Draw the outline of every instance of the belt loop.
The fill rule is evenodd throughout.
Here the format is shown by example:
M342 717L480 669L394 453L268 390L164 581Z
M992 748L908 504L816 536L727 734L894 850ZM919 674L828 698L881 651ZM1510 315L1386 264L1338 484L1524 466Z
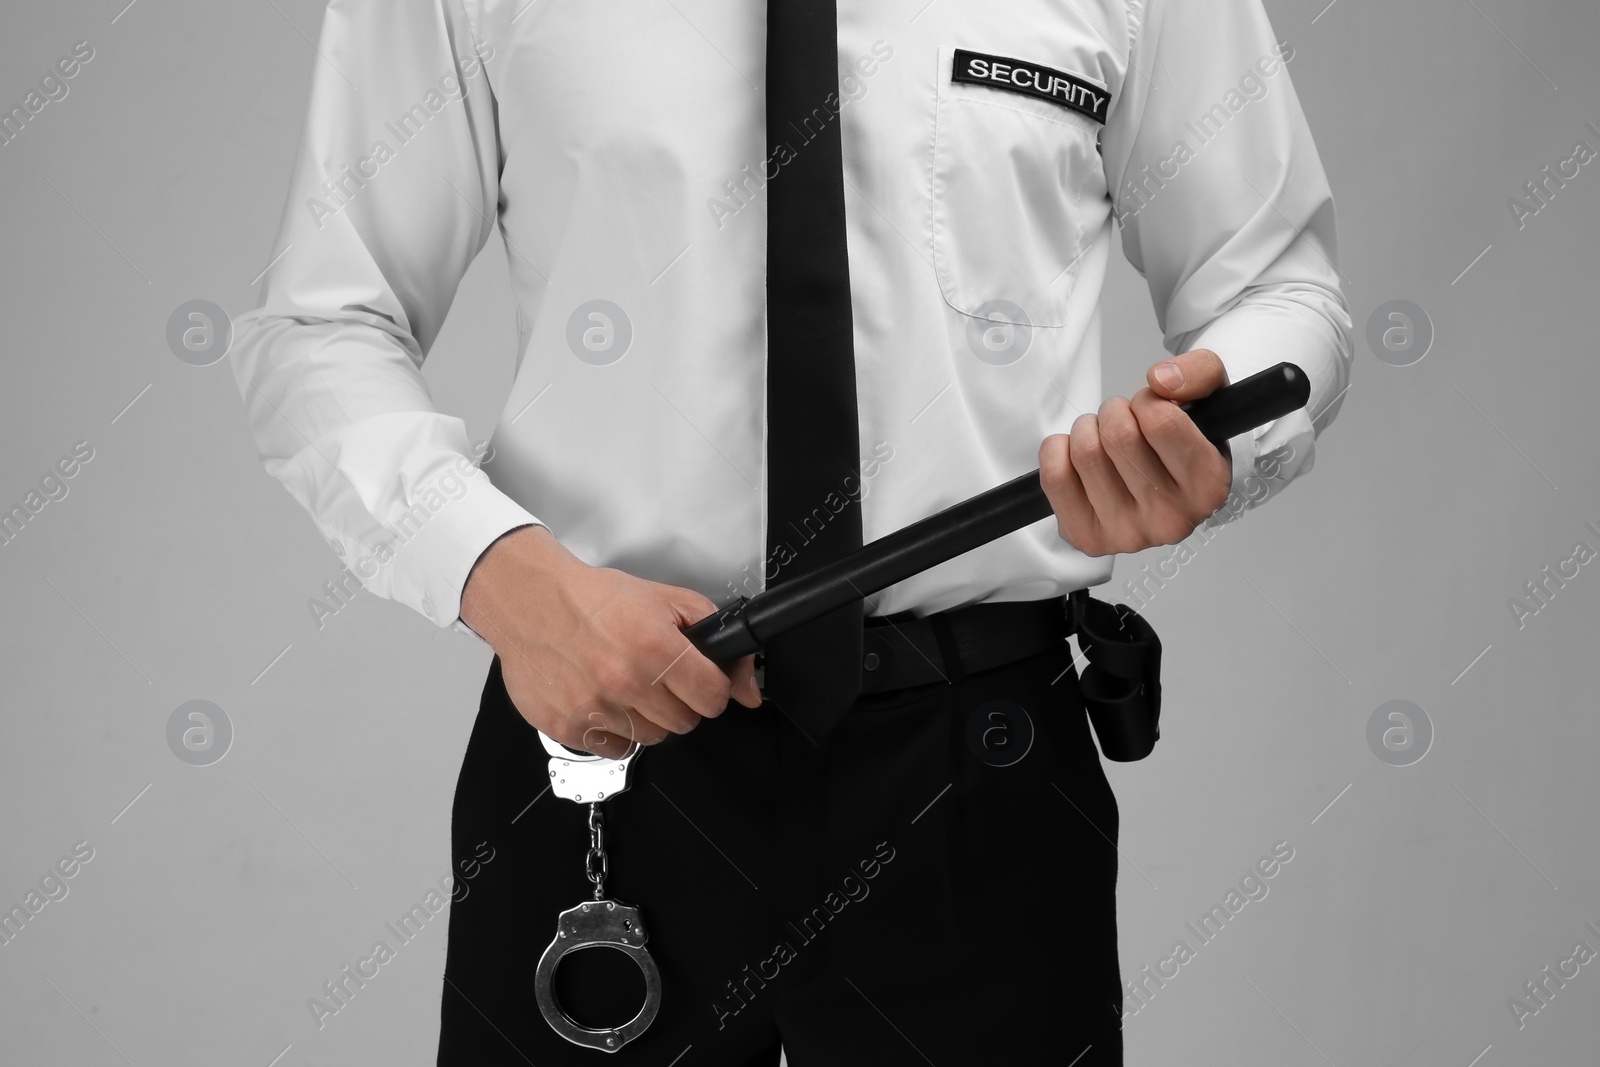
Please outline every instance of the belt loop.
M951 684L958 683L966 677L966 670L959 654L958 646L946 614L940 611L927 617L933 631L943 664L946 680Z
M1080 588L1069 593L1066 598L1065 611L1069 627L1069 634L1081 634L1084 615L1089 597L1089 592L1087 588Z

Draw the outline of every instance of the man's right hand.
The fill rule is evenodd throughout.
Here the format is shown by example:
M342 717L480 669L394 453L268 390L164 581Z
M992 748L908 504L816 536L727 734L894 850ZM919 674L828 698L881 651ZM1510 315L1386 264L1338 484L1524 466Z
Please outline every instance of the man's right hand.
M757 708L762 702L755 682L753 656L743 658L724 671L702 655L680 631L716 611L716 605L695 591L636 578L616 569L592 567L575 557L542 526L527 526L501 537L477 560L462 594L461 616L498 654L507 691L523 718L544 734L569 747L611 758L625 756L634 743L655 744L671 733L683 734L724 712L730 697L746 707Z

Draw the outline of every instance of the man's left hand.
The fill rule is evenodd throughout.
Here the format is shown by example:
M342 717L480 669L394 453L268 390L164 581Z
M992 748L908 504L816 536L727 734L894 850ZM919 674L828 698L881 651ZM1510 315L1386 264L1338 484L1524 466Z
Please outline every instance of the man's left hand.
M1147 373L1148 386L1130 400L1116 396L1106 401L1096 414L1081 415L1069 433L1047 436L1039 452L1041 483L1057 517L1060 536L1089 556L1126 553L1181 541L1226 501L1231 483L1231 460L1205 438L1178 405L1199 399L1228 384L1227 371L1216 353L1200 348L1156 364Z

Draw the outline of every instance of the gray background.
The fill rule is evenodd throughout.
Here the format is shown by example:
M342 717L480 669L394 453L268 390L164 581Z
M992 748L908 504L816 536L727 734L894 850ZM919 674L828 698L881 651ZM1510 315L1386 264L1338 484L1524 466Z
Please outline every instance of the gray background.
M1475 0L1270 2L1336 194L1359 350L1352 388L1307 480L1222 533L1160 591L1148 613L1168 641L1166 737L1148 761L1110 768L1122 809L1121 941L1126 972L1154 963L1277 840L1296 850L1270 887L1125 1025L1129 1063L1506 1065L1593 1062L1600 1023L1600 968L1591 964L1519 1032L1506 1001L1600 923L1592 682L1600 567L1590 565L1519 631L1506 602L1600 521L1592 416L1600 373L1591 343L1600 167L1589 165L1519 232L1505 201L1600 121L1600 16L1593 4ZM185 366L165 345L166 318L183 301L210 298L235 315L256 304L297 142L322 8L318 1L7 4L0 30L0 99L9 109L76 40L89 40L97 55L0 157L4 386L0 401L0 502L14 504L79 439L96 455L0 556L6 610L0 614L0 904L15 904L76 840L96 854L0 956L0 1026L10 1063L282 1065L432 1061L444 943L442 916L319 1032L304 1002L448 870L448 807L489 652L369 594L316 630L305 603L340 567L302 512L258 466L228 366ZM474 264L426 370L438 402L484 439L510 379L515 325L501 249ZM1146 292L1119 258L1108 291L1108 389L1128 393L1160 350ZM1438 330L1430 355L1410 368L1382 364L1363 341L1368 316L1391 298L1419 303ZM222 705L236 730L230 753L209 767L186 766L168 748L165 725L176 706L200 697ZM1433 750L1412 767L1386 766L1367 746L1367 718L1389 699L1414 700L1433 722ZM1072 917L1039 947L1072 966ZM1147 560L1121 559L1116 586Z

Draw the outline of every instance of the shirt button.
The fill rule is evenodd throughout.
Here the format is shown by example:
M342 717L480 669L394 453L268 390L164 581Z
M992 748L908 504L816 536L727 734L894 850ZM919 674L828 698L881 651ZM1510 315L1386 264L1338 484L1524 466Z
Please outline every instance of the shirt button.
M424 597L421 604L424 614L430 619L434 618L435 613L431 599Z
M334 539L329 542L329 546L335 554L341 557L344 555L344 547L339 539Z
M865 654L862 662L863 668L867 671L875 671L880 665L881 660L878 654L874 652L869 652Z

